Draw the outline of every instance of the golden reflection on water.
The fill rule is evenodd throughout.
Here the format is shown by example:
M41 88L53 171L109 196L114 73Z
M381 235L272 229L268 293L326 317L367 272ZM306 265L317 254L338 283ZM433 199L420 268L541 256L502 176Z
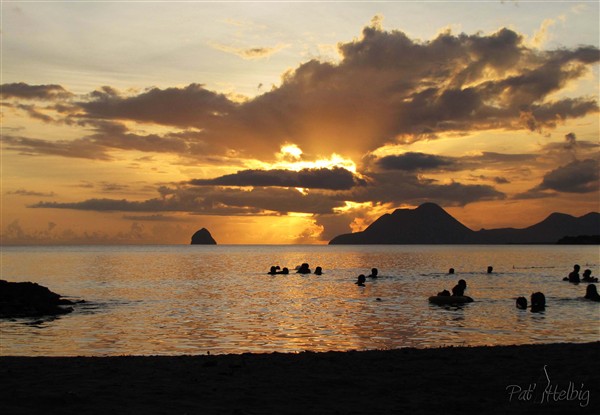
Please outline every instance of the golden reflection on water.
M598 252L596 247L571 247L373 246L369 247L289 246L169 246L165 247L131 247L11 248L3 249L2 278L12 281L35 281L63 295L87 300L74 313L60 318L35 321L20 319L0 322L2 355L73 355L184 354L261 352L288 352L436 346L595 341L600 339L600 305L581 300L586 285L575 286L561 281L576 262L598 274ZM452 287L460 277L468 281L467 292L477 301L460 307L441 307L427 303L427 296ZM514 299L541 290L547 295L548 308L542 313L515 310ZM294 274L292 269L303 262L324 268L323 276ZM353 284L359 273L368 274L372 266L379 269L380 278L367 281L365 288ZM293 272L286 276L265 274L271 265L287 266ZM491 275L484 273L488 265L493 265L495 272ZM456 269L456 275L445 274L450 266Z

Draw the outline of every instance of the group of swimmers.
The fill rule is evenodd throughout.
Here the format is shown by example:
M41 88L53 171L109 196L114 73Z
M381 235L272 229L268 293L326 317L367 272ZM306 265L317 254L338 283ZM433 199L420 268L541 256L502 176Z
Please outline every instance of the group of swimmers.
M563 281L566 281L577 284L581 282L598 282L598 277L591 277L591 269L586 269L583 273L583 278L580 278L579 274L580 268L579 264L575 264L573 271L569 273L568 277L563 278Z
M458 281L458 282L452 289L452 294L447 290L443 290L436 295L441 296L464 296L464 291L466 290L467 286L466 281L462 279Z
M272 275L281 274L285 274L283 275L289 274L289 270L286 266L282 268L278 265L274 266L271 266L268 274ZM303 263L295 268L296 273L303 274L312 274L308 263ZM316 266L314 274L317 275L322 275L322 267Z
M545 309L546 302L545 295L540 292L536 292L531 294L531 312L542 311ZM528 308L527 299L524 297L518 297L516 300L516 307L524 310Z
M598 282L598 278L591 276L591 270L586 269L581 280L578 273L580 269L580 265L574 265L574 271L569 274L569 277L564 279L574 283L585 282ZM467 283L464 279L460 279L456 285L452 289L451 294L447 289L437 293L437 296L444 297L464 297L464 293L467 287ZM541 292L536 292L531 294L531 311L541 311L545 309L546 302L545 295ZM586 289L585 299L600 302L600 295L595 284L589 284ZM366 278L377 278L378 274L377 268L372 268L371 275L367 276L361 273L355 283L359 286L365 286ZM516 300L516 307L520 309L528 309L528 303L526 297L518 297ZM492 273L493 267L488 265L487 274ZM454 274L454 268L450 268L448 274Z
M366 278L370 278L374 279L378 278L378 269L376 268L372 268L371 270L371 274L367 276L363 275L365 274L360 274L355 284L359 286L365 286Z
M544 294L540 292L536 292L531 295L531 311L540 311L544 309L546 303ZM586 299L597 302L600 302L600 295L595 284L589 284L586 288L586 293L584 297ZM527 309L527 299L524 297L518 297L516 301L516 307L520 309Z
M586 293L584 298L588 299L593 301L600 302L600 295L597 290L597 288L594 282L598 282L598 277L591 277L591 270L587 269L583 272L583 276L581 279L579 275L580 268L579 264L574 264L573 271L569 273L568 277L563 278L563 281L567 281L574 284L578 284L581 282L586 282L590 283L586 288Z
M580 266L576 264L573 271L566 277L563 280L575 283L584 282L598 282L598 278L591 276L591 269L586 269L583 274L583 278L580 279L579 274ZM447 289L437 293L437 296L448 297L452 296L459 297L463 297L468 284L462 278L452 289L451 294ZM546 303L544 294L540 292L536 292L531 295L531 311L539 311L544 309ZM600 302L600 295L595 284L589 284L586 289L586 293L584 298L594 301ZM372 268L370 274L366 276L362 274L359 275L355 284L359 286L364 287L367 278L375 279L378 278L378 268ZM282 274L286 275L290 273L287 267L282 268L278 265L270 267L268 274L273 275ZM303 263L295 268L296 273L303 274L312 274L308 263ZM517 308L525 309L529 306L526 297L518 297L516 301ZM316 266L314 273L316 275L322 275L322 267ZM493 267L488 265L487 272L488 274L493 272ZM454 274L454 268L450 268L447 274Z

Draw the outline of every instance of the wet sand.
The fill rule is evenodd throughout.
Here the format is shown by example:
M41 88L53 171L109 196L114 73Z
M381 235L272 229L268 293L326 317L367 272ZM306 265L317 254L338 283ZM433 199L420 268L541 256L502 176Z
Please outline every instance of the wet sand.
M109 357L0 357L0 413L5 414L353 414L518 414L523 413L566 414L600 414L600 342L595 343L424 349L403 349L387 351L268 354L145 357L137 356Z

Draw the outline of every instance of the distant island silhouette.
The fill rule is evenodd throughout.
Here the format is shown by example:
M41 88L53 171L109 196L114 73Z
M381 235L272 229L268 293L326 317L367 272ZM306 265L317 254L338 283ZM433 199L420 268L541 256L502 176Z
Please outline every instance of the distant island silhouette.
M557 243L560 244L565 244L588 245L593 245L600 244L600 235L580 235L576 236L566 236L560 239Z
M197 244L212 245L216 245L217 243L210 233L206 228L203 228L194 233L194 234L191 239L191 243L192 245Z
M381 216L363 231L339 235L332 239L328 244L556 244L559 240L563 243L584 243L591 240L597 242L600 234L600 213L592 212L580 217L576 217L561 213L552 213L544 220L529 227L521 229L511 228L504 228L474 231L465 226L449 214L445 210L435 203L425 203L414 209L397 209L392 213Z

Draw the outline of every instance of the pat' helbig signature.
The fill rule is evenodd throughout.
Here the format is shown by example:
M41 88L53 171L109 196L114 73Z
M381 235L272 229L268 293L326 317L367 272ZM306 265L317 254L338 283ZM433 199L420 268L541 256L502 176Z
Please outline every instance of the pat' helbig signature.
M587 407L590 400L590 389L584 389L584 385L582 382L580 388L576 387L574 382L570 380L566 388L552 383L546 366L545 364L543 369L546 379L545 385L542 384L540 389L536 391L538 385L534 383L529 384L526 389L517 384L513 384L506 387L509 397L509 403L514 400L521 401L528 401L541 404L563 401L578 401L580 407Z

